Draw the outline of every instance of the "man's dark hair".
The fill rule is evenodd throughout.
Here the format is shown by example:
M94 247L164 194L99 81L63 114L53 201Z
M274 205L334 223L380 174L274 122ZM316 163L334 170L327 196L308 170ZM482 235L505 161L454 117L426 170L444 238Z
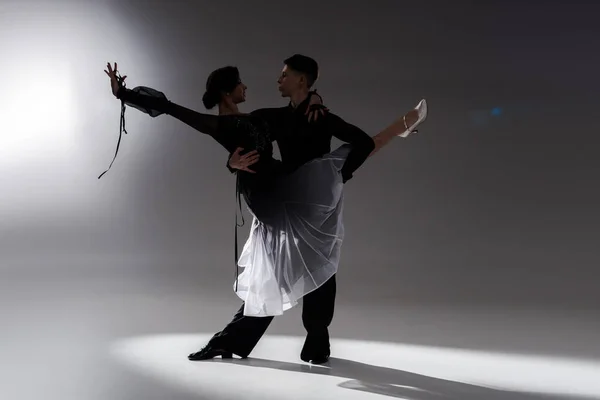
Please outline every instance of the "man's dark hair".
M295 71L305 75L307 79L308 87L311 88L318 78L319 74L319 70L318 63L314 59L300 54L296 54L284 60L284 64Z

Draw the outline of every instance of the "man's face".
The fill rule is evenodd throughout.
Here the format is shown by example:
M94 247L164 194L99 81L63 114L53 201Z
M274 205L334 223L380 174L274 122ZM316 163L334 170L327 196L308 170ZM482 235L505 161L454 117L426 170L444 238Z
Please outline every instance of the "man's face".
M282 97L290 97L294 93L301 89L305 83L305 77L301 74L285 65L278 80L279 87Z

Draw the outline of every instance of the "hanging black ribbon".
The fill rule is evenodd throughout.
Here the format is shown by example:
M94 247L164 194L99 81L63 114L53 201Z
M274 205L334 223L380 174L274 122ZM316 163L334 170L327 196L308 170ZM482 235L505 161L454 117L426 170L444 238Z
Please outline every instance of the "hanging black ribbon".
M115 154L111 163L110 164L108 169L101 174L98 178L99 179L107 172L109 171L113 164L115 160L118 153L123 133L127 134L125 126L125 111L126 107L125 102L121 99L121 107L120 126L120 130L118 142L116 148ZM120 74L116 76L120 88L124 88L125 86L123 77Z
M238 211L236 208L235 215L235 235L234 244L235 270L235 291L237 294L238 286L238 279L239 273L238 256L239 258L238 249L238 227L242 227L245 223L242 209L241 200L241 187L239 175L236 172L236 200L242 221L241 222L241 226L238 222Z

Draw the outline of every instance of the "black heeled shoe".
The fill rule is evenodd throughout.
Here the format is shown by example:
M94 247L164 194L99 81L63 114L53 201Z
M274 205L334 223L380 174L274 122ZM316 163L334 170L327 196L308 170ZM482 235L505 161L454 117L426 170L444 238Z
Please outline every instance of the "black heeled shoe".
M224 349L214 348L209 345L197 352L189 354L187 358L191 361L200 361L212 359L219 356L223 359L229 359L233 358L233 353Z

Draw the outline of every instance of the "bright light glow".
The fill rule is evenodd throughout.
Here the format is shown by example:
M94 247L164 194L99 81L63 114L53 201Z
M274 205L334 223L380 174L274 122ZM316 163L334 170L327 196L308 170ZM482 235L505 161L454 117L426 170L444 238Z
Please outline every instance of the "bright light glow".
M209 398L286 399L308 400L313 399L376 399L384 395L400 398L415 398L415 392L425 392L466 399L512 398L511 394L503 391L521 392L587 396L597 397L600 393L600 363L555 357L543 357L376 342L349 340L332 340L333 358L328 366L311 366L299 360L299 353L304 339L299 337L265 336L248 360L216 360L201 362L189 362L186 355L197 350L209 340L212 335L185 335L181 334L138 337L120 341L111 346L111 354L126 364L155 379L197 395L201 394ZM534 400L536 396L532 394L526 398Z
M46 159L55 156L65 156L71 148L73 144L74 119L77 113L72 98L72 90L68 75L68 69L40 60L33 60L27 62L23 68L9 72L10 79L3 79L3 90L4 94L0 99L0 159L3 164L7 163L11 165L20 164L39 158Z
M85 218L89 227L96 224L88 219L93 216L102 216L103 207L116 207L105 198L108 192L96 178L109 161L115 143L113 138L107 151L95 151L96 137L113 131L119 111L111 97L94 96L102 89L107 90L107 79L102 70L109 54L114 54L116 43L122 40L122 48L129 48L127 36L119 26L112 24L112 14L102 2L42 1L15 1L3 1L0 7L0 166L0 185L5 189L0 200L0 217L4 229L67 226ZM106 109L111 110L110 119L104 117Z

